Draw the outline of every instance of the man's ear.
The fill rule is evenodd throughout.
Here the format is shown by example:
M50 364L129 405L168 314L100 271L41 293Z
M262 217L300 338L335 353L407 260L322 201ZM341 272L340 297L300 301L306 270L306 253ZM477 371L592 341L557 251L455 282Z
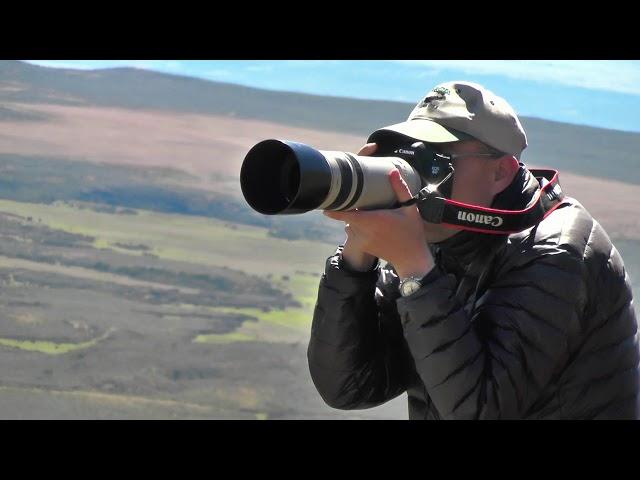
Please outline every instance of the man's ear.
M519 161L513 156L506 155L495 160L496 164L494 172L493 193L494 195L501 192L511 184L519 168Z

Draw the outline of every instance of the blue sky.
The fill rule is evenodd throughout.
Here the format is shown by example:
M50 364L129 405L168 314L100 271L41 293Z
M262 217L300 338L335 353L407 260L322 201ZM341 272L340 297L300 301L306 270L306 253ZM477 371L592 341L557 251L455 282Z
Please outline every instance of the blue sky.
M50 67L90 69L128 66L268 89L336 96L403 101L415 103L436 84L451 80L470 80L481 84L507 99L520 115L612 129L640 132L640 61L550 60L432 60L367 60L357 61L335 60L276 60L219 60L205 61L183 60L157 60L147 61L125 60L72 60L48 61L28 60L32 63Z

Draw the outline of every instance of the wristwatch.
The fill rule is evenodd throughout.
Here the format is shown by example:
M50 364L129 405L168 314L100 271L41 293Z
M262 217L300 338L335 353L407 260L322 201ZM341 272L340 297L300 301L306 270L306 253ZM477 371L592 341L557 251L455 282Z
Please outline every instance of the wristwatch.
M406 297L414 293L419 290L422 286L422 281L424 277L418 277L410 276L401 281L399 285L399 289L401 296Z

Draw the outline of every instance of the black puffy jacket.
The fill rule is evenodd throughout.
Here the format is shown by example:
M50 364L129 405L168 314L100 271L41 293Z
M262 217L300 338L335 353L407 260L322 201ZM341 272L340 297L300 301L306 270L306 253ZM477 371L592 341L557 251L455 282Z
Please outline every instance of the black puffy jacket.
M339 265L339 250L327 260L325 272L321 278L308 352L309 369L316 388L327 404L337 409L357 409L375 407L407 391L410 419L635 419L639 417L639 353L631 289L622 259L603 229L576 199L569 199L535 227L516 234L502 236L463 232L438 245L431 245L436 264L420 290L407 298L399 297L397 276L391 266L364 273L350 271ZM534 197L540 184L523 166L513 183L495 199L494 208L523 209Z

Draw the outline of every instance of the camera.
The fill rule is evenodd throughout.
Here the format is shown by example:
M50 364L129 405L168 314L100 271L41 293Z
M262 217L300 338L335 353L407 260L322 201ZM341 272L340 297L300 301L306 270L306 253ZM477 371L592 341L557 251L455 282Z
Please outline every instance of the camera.
M349 152L317 150L305 144L286 140L270 139L257 143L246 155L241 168L240 179L243 196L249 205L257 212L268 215L301 214L315 209L341 211L357 209L366 210L394 208L398 206L396 195L388 179L389 170L397 168L414 196L425 186L439 184L451 176L453 169L449 157L437 153L426 143L406 140L402 142L379 136L371 136L368 141L378 143L378 148L374 156L359 156Z

